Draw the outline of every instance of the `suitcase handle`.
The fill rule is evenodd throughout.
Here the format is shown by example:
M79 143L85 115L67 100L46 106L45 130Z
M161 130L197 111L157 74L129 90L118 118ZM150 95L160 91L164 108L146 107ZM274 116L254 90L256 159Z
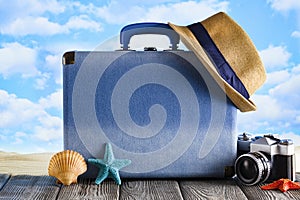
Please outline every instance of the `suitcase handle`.
M120 34L120 40L121 46L124 50L128 50L129 46L128 47L131 38L132 36L142 34L155 34L164 35L168 36L169 39L172 46L171 45L172 50L177 50L180 38L178 34L167 24L161 23L150 23L146 22L144 23L137 23L128 25L122 28Z

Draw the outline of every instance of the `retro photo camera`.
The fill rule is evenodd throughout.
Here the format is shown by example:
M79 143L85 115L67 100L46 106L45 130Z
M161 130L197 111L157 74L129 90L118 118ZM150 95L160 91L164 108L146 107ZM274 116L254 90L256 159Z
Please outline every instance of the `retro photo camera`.
M273 135L268 135L253 137L250 135L245 133L240 135L237 142L238 148L238 157L235 162L235 172L238 179L240 181L245 185L253 185L267 181L272 181L277 180L281 178L287 178L293 181L295 180L295 162L294 145L292 139L284 139L282 140L277 138Z

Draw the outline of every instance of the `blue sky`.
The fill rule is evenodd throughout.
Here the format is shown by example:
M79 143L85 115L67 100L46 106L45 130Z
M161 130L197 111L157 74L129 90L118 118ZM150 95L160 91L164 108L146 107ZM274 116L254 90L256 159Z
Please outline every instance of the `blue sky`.
M156 0L147 1L133 0L122 1L118 0L89 1L27 0L12 0L8 1L0 0L0 144L0 151L11 151L23 153L33 152L60 151L63 147L62 102L62 73L61 58L63 53L69 50L92 50L112 37L114 41L122 27L131 23L151 21L165 23L169 21L177 24L186 25L200 21L219 11L223 11L227 13L242 26L252 39L259 52L267 70L267 82L251 98L256 104L259 110L249 113L238 113L238 132L246 131L252 133L277 133L284 137L294 139L296 145L300 145L300 95L298 87L300 80L300 0L252 0L234 1L211 0L204 1ZM110 50L118 48L115 41Z

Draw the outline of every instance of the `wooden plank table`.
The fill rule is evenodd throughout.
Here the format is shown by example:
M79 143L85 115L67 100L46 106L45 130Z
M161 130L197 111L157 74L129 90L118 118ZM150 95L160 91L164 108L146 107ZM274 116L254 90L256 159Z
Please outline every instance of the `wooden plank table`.
M116 185L111 179L105 180L101 185L96 185L92 179L79 179L78 184L73 184L69 186L64 186L56 183L55 178L47 176L41 176L19 175L12 176L7 174L0 174L0 199L7 200L11 199L22 200L37 200L48 199L63 200L70 199L74 200L78 199L108 199L119 199L124 200L137 199L141 199L145 200L150 199L179 200L208 199L236 199L240 200L247 199L300 199L300 190L288 191L284 193L278 190L264 191L260 189L261 185L248 187L241 185L233 179L221 180L211 179L204 179L196 180L192 179L178 180L140 180L132 179L124 180L121 186ZM297 174L297 180L299 180L300 174Z

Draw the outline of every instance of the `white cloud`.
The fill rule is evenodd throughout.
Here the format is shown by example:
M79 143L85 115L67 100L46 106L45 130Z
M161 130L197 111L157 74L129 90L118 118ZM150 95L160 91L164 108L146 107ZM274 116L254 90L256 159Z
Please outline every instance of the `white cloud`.
M288 62L291 56L291 53L287 51L286 46L277 46L269 45L269 47L268 48L261 51L260 50L260 55L264 64L267 69L271 70L275 68L275 69L287 67L289 63Z
M43 116L39 118L40 125L35 126L34 129L34 134L31 136L34 138L43 141L60 140L58 139L62 140L62 121L59 117L49 116Z
M40 107L27 99L19 98L17 98L17 96L13 94L9 94L5 91L4 90L0 90L0 108L1 106L0 115L0 128L5 128L15 126L19 126L25 123L26 122L31 121L37 116L44 114Z
M22 132L16 132L15 137L26 137L28 135L26 133Z
M5 128L13 126L19 126L23 124L26 124L26 122L31 121L38 116L46 114L41 108L39 105L35 104L27 99L23 98L19 98L14 94L7 94L9 93L3 90L0 90L0 100L1 98L0 104L1 108L0 113L0 128Z
M35 49L32 49L22 45L16 42L12 43L9 43L3 44L3 48L0 48L0 75L1 73L4 78L6 78L11 75L16 74L21 74L23 78L35 76L39 74L40 73L37 69L35 65L36 65L36 61L37 53Z
M72 4L81 10L81 12L92 14L103 19L108 23L113 24L127 24L139 22L151 21L167 23L169 21L180 24L190 24L201 20L219 11L227 11L229 3L226 1L211 0L198 2L194 1L178 2L180 1L161 0L142 2L134 0L127 0L125 5L123 1L112 0L106 6L98 7L93 4L84 5L79 2ZM169 40L161 37L160 38L153 36L149 37L144 35L142 37L136 36L131 41L131 46L135 49L140 49L148 45L144 43L149 41L153 42L150 45L158 47L159 50L169 48ZM116 41L112 39L101 44L96 48L98 49L111 50L120 49L119 41L118 37ZM166 3L168 4L161 4Z
M30 48L22 45L19 43L15 42L13 43L7 43L3 44L3 48L0 48L0 75L2 75L4 79L8 79L10 77L14 75L19 75L23 78L35 78L34 83L34 88L39 90L43 90L47 87L47 82L51 77L50 73L42 72L36 67L38 59L37 57L38 53L38 50L34 48ZM55 71L57 77L58 72Z
M16 137L14 142L11 144L18 145L23 143L23 140L20 138Z
M35 132L33 136L33 138L43 141L45 141L47 142L51 140L62 140L62 132L58 132L57 129L58 128L51 128L39 126L36 126L34 130L35 130Z
M48 18L41 16L46 13L49 14L59 14L65 11L65 6L61 3L54 0L41 1L39 0L27 0L29 1L16 0L6 1L0 0L0 5L6 5L0 7L0 18L5 20L0 20L0 33L5 34L9 34L17 36L22 36L28 34L48 35L56 33L61 30L59 24L54 22L50 22Z
M295 75L278 85L274 88L270 90L270 94L273 95L278 95L287 97L285 96L289 95L298 94L300 95L299 91L300 75L298 74L299 75Z
M276 85L284 82L288 80L290 77L291 76L288 70L281 70L279 71L275 71L267 74L267 79L265 84L274 85Z
M300 31L293 31L291 35L292 37L296 38L300 38Z
M296 74L298 75L293 75L292 77L273 88L269 90L270 95L277 99L277 100L281 102L281 107L284 109L289 109L296 110L300 111L300 95L299 90L300 74Z
M67 23L65 25L69 30L74 29L87 29L93 31L98 32L102 31L102 28L99 23L90 19L89 16L85 15L81 15L79 16L75 16L71 17Z
M31 34L47 36L48 35L52 35L60 33L68 33L68 28L64 27L57 23L49 21L48 18L42 17L37 17L27 16L29 17L22 18L18 18L8 25L1 28L0 30L2 34L6 34L18 36L30 35Z
M229 2L225 1L220 1L213 0L209 1L199 1L201 2L191 1L183 2L167 5L160 5L150 8L144 18L144 20L151 21L169 22L185 25L194 23L202 20L214 14L219 11L227 11L228 9Z
M8 79L15 75L20 76L25 79L32 79L33 83L33 88L39 90L43 90L49 87L49 81L54 80L56 84L62 85L62 66L61 59L63 51L71 50L75 49L76 44L69 44L74 45L73 49L65 45L59 44L63 46L60 50L58 45L55 49L52 45L50 50L47 46L44 50L37 47L31 48L23 45L17 42L13 43L4 43L0 49L0 74L4 79ZM56 54L51 54L47 55L43 58L38 58L38 55L42 54L42 51L51 51L60 51L58 52L53 52ZM91 46L85 49L93 49ZM77 43L78 46L87 46L85 45L81 45Z
M21 138L24 138L24 134L35 139L46 141L57 139L62 139L62 121L59 117L53 116L46 112L44 107L41 105L24 98L19 98L14 94L10 94L4 90L0 90L0 130L11 129L22 130L23 133L17 133L20 131L15 131L17 132L15 136L19 139L15 142L21 142ZM54 105L53 100L47 100L47 98L44 102L52 102L52 106Z
M292 68L291 73L294 74L300 74L300 64L298 64L298 65Z
M40 73L39 77L35 79L35 83L34 88L38 90L44 90L47 86L47 82L50 78L50 74L48 73Z
M109 5L101 7L97 7L90 4L90 8L96 16L103 18L107 23L114 24L122 24L135 21L145 14L146 10L146 8L135 5L129 6L127 3L115 1L111 1Z
M98 32L102 30L102 29L99 23L90 19L87 15L81 15L79 16L74 16L69 19L69 21L62 25L58 23L49 21L49 19L45 17L35 17L29 16L22 18L18 18L13 21L8 25L0 27L0 32L3 34L8 34L16 36L35 35L47 36L51 35L60 34L69 34L72 30L85 29Z
M300 1L298 0L268 0L268 3L270 3L272 8L275 10L282 12L286 12L290 10L299 10L300 8Z
M133 0L124 2L115 0L110 1L108 4L101 7L98 7L91 3L85 5L79 2L67 2L69 3L58 2L54 0L46 2L44 6L42 2L35 0L30 0L28 4L33 6L27 9L30 11L16 12L10 14L11 18L6 16L6 24L1 26L0 22L0 33L4 34L8 34L16 36L35 35L47 36L57 34L68 34L73 30L84 29L92 31L99 32L103 29L98 19L97 22L90 17L95 16L104 19L107 23L114 24L122 24L135 23L139 21L156 21L165 23L169 21L180 24L190 24L201 20L219 11L228 11L229 1L223 1L214 0L204 1L187 1L183 2L175 1L151 1L146 3ZM64 23L58 22L56 17L50 18L45 13L49 12L53 14L59 14L74 9L80 11L78 16L72 16ZM26 9L28 5L23 3L19 5L15 5L16 1L13 1L10 8L16 10ZM48 6L48 9L43 7Z
M56 70L63 70L61 69L62 63L62 57L64 52L78 50L85 51L89 51L93 49L94 49L97 44L84 41L77 41L66 40L62 41L57 41L50 43L46 43L44 47L42 48L47 51L52 53L48 55L45 58L47 68L56 68ZM119 37L118 39L118 44L119 42Z
M246 120L247 121L243 121L244 123L254 121L254 118L256 122L257 121L263 122L261 121L267 121L276 120L282 118L283 113L282 112L279 104L277 100L269 95L262 95L256 94L251 97L251 100L254 101L257 106L257 111L248 113L243 113L242 116L245 116ZM249 119L253 118L252 119L252 120Z
M23 132L16 132L14 136L14 140L15 139L13 143L14 145L19 144L23 144L24 140L25 137L26 139L27 134Z
M147 2L147 6L139 1L133 0L128 0L124 5L123 1L112 0L109 4L101 7L97 7L92 4L86 5L88 6L80 5L81 9L91 13L103 19L108 23L113 24L124 24L133 23L141 21L148 21L165 22L171 21L174 23L179 23L186 24L193 23L199 21L204 18L219 11L227 11L229 5L228 1L222 1L214 0L195 2L197 1L185 1L187 2L169 1L151 1Z
M63 91L64 90L60 89L55 92L51 94L46 97L43 97L39 99L39 103L44 109L53 108L60 110L62 109L63 105L62 101L63 97Z
M273 95L275 94L270 94L266 95L253 95L252 99L257 106L257 110L255 112L243 113L239 113L238 118L238 126L240 132L247 131L252 132L256 132L260 130L272 131L271 132L290 129L292 127L296 128L300 126L298 119L300 115L300 107L298 102L299 96L295 99L293 99L292 95L284 96L280 96L279 94Z
M22 18L30 16L39 16L47 12L54 14L58 14L64 12L66 6L61 2L56 1L58 0L48 0L44 1L36 0L25 0L27 1L19 0L12 0L8 1L4 0L0 0L0 5L6 5L4 6L0 6L0 15L1 19L7 19L5 20L1 20L0 23L1 24L5 23L6 25L11 23L14 20L18 18Z
M60 52L59 54L53 55L47 55L45 58L45 65L48 71L49 70L51 72L52 76L52 78L54 78L56 84L62 85L62 56Z

